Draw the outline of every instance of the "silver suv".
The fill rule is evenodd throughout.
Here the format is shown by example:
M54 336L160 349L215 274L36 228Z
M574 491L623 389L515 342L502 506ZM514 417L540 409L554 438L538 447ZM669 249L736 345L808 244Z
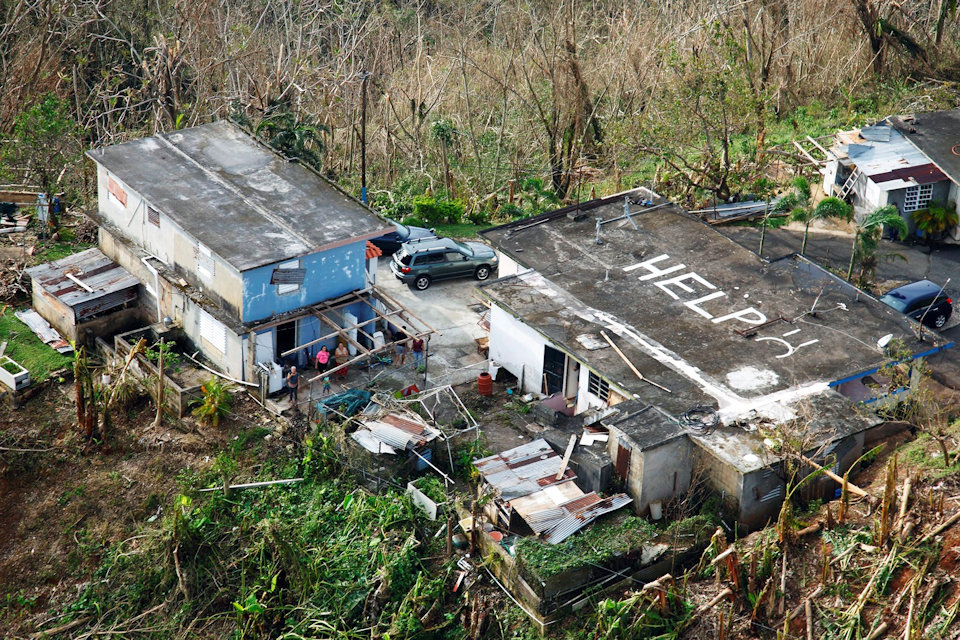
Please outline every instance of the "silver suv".
M448 238L438 238L405 243L393 256L390 266L393 273L398 279L416 289L421 291L427 289L434 280L472 276L481 281L488 279L498 266L498 257L492 248L480 242L458 242Z

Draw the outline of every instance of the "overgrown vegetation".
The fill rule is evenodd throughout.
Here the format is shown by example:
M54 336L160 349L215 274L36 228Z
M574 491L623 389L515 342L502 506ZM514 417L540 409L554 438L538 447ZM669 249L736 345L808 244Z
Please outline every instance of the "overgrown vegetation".
M58 371L70 366L72 359L70 354L61 354L41 341L31 330L14 315L14 311L8 307L1 307L0 312L0 341L8 342L4 354L16 361L30 372L31 381L35 383L44 381L54 372Z
M190 627L208 636L232 633L234 637L415 637L421 634L453 638L464 637L464 630L455 622L458 597L448 589L453 566L442 559L443 540L432 539L433 527L401 492L388 491L376 497L358 488L349 477L337 475L336 466L327 464L329 452L320 445L305 458L305 470L295 460L264 465L260 478L289 477L305 471L310 479L300 484L234 492L197 493L198 488L219 484L238 473L245 454L221 455L213 469L199 475L186 470L179 480L183 492L155 525L147 526L133 545L128 541L102 551L103 560L91 583L67 610L68 617L96 620L94 628L131 629L138 622L164 637L174 637Z
M631 515L618 520L601 520L579 533L556 545L549 544L532 537L521 537L517 544L517 555L524 568L537 578L544 580L569 570L587 565L602 565L619 556L627 556L637 552L657 535L656 528L643 518Z

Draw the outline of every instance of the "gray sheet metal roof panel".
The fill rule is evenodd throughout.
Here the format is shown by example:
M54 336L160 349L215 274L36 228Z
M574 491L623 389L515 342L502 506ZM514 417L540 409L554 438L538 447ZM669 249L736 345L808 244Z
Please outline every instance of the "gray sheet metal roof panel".
M603 515L624 507L632 502L632 498L625 494L617 494L578 512L570 514L566 517L549 532L544 540L550 544L558 544L584 527L591 522Z
M239 271L274 263L308 254L320 249L374 236L391 230L392 226L314 172L269 150L230 122L220 121L213 123L90 151L88 155L148 201L153 206Z
M110 309L136 297L136 291L139 281L122 267L112 261L97 248L92 248L55 261L26 269L29 276L40 285L42 289L68 307L85 310L87 316ZM94 291L88 291L69 278L68 272ZM90 307L97 308L93 313L89 312Z
M553 508L527 514L524 520L531 528L538 535L551 529L564 520L568 514L563 508Z

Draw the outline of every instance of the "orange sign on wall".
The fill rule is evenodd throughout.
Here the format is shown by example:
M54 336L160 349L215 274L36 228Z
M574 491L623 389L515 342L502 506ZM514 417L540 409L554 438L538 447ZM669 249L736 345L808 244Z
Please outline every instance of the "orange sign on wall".
M127 204L127 195L124 189L114 180L114 179L110 178L108 180L108 192L114 196L125 208Z

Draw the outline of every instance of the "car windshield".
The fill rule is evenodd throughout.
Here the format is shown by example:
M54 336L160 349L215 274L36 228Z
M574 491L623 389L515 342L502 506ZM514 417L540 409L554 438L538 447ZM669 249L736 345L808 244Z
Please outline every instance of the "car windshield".
M402 224L394 221L393 223L398 233L403 237L407 237L411 234L409 228Z
M889 293L882 296L880 300L889 306L901 312L905 312L908 304L907 300L903 295L895 293Z
M459 242L454 242L461 250L465 254L471 256L475 255L473 250L467 245Z

